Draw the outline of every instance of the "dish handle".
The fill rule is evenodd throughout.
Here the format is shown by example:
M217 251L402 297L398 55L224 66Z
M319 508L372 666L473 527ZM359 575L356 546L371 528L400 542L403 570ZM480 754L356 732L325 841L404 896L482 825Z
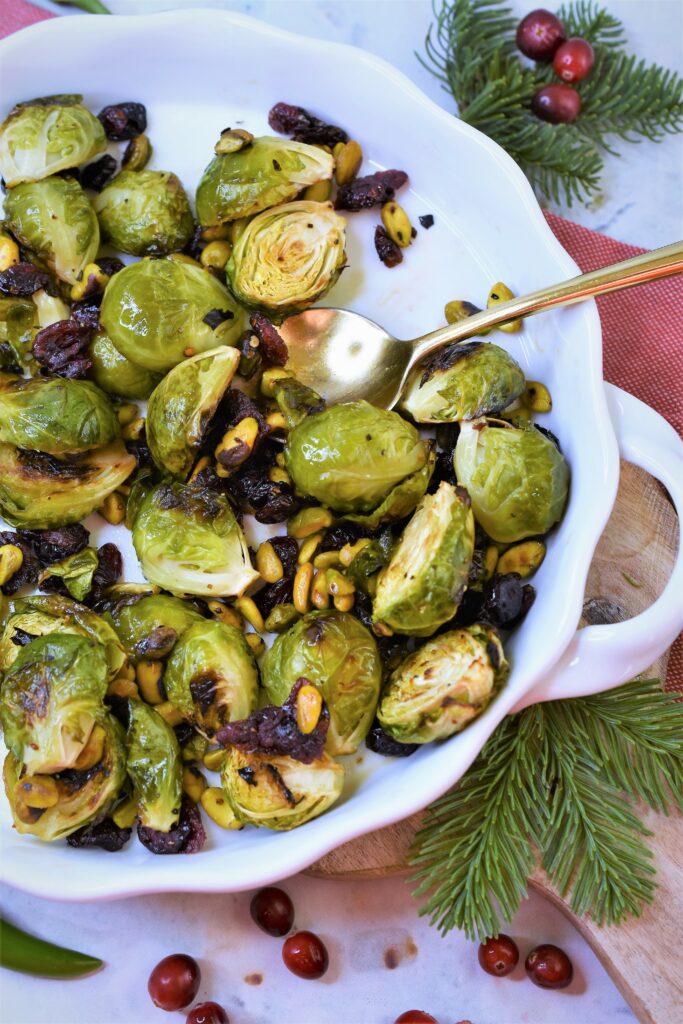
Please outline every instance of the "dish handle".
M683 544L679 536L678 552L671 576L663 592L647 610L625 622L585 627L577 631L559 661L546 677L522 699L513 712L538 702L581 696L613 688L635 677L653 663L674 640L683 626ZM683 442L667 421L650 407L625 391L610 384L605 384L608 406L617 437L622 458L646 470L667 488L681 523L683 510Z

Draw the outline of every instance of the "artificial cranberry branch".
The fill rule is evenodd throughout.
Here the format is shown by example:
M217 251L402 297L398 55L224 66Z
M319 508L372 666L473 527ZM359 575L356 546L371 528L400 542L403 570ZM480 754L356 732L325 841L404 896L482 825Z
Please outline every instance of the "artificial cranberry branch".
M531 64L522 57L515 43L516 18L502 0L444 0L427 35L424 56L417 56L455 98L460 117L498 142L520 164L541 197L571 204L574 199L585 201L598 192L603 165L602 152L613 152L616 140L635 142L642 136L660 142L667 134L683 130L683 79L659 65L649 65L626 52L623 25L608 11L589 0L574 0L557 11L569 37L579 36L592 44L596 59L589 77L575 85L581 101L581 112L572 124L547 124L532 112L532 99L539 89L553 81L552 65Z

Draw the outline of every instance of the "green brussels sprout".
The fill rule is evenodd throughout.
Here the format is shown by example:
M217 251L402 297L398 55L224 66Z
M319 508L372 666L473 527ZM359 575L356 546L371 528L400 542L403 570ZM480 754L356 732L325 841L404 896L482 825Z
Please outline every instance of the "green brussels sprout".
M123 170L95 197L93 205L98 217L103 240L108 241L117 249L137 256L165 254L183 249L192 236L194 223L187 196L178 177L170 172L146 170L133 171Z
M471 424L462 424L456 447L454 462L457 479L468 490L476 520L494 541L507 544L532 536L546 533L562 516L568 495L569 469L564 457L552 441L532 425L516 427L502 422L477 421Z
M239 629L215 620L204 620L191 626L176 644L169 658L164 675L164 685L168 699L208 739L212 739L216 732L226 723L247 718L256 707L258 695L258 672L254 657L244 635Z
M28 529L41 529L72 524L80 521L102 504L103 500L126 480L136 466L135 457L127 452L122 442L117 441L73 461L60 461L49 455L17 448L11 445L0 443L0 511L4 519L13 526Z
M505 683L509 670L499 638L492 628L477 624L470 627L452 630L427 641L422 647L407 656L392 673L384 686L378 710L378 719L384 731L399 742L422 744L447 737L460 730L481 713L495 693Z
M146 420L146 438L155 464L172 476L184 480L190 472L210 422L239 365L240 355L238 349L223 346L195 356L177 365L163 378L150 397Z
M302 143L274 137L258 137L251 145L233 153L215 156L204 172L197 190L196 201L198 221L205 226L212 226L250 216L276 205L292 199L304 188L319 181L331 179L334 165L333 157L321 149Z
M55 633L81 636L94 643L100 644L104 650L109 668L109 679L114 678L126 662L126 654L120 640L111 625L89 608L61 595L32 595L14 600L3 623L3 632L0 638L0 672L7 670L16 660L23 648L17 645L18 638L47 636Z
M505 350L491 343L470 342L449 345L439 350L417 367L410 376L400 407L418 423L438 423L473 419L501 411L519 397L525 389L525 377L522 368Z
M0 297L0 366L5 367L24 364L28 362L37 330L38 322L36 306L33 301L15 298L6 298Z
M262 665L262 679L269 701L282 706L298 678L304 677L319 688L330 712L330 726L325 747L332 755L353 753L370 728L379 696L382 669L375 637L352 615L334 609L308 613L286 632L279 635L265 656Z
M374 530L383 525L406 517L415 509L426 492L433 473L436 461L436 452L432 442L426 442L428 447L428 458L426 463L421 469L407 477L391 489L379 506L370 513L349 514L343 518L356 523L369 530Z
M120 435L119 424L113 407L106 395L90 382L76 379L35 377L0 381L0 441L25 449L35 450L60 457L82 453L108 444Z
M53 176L36 182L19 185L8 192L5 199L5 211L9 227L20 243L42 262L61 280L73 286L81 279L86 265L95 261L100 241L99 227L96 215L88 198L76 179Z
M265 211L250 221L236 243L226 268L228 284L235 297L247 307L261 310L277 320L307 308L324 296L337 280L345 264L345 222L328 202L297 201Z
M147 493L140 503L132 525L133 543L146 579L177 595L194 595L208 597L241 595L247 587L260 578L251 565L247 544L226 497L221 494L177 484L163 483Z
M425 497L406 527L389 563L379 574L373 606L373 621L386 624L395 632L418 636L428 636L455 614L465 588L473 555L475 526L468 496L464 490L442 481L435 493Z
M314 497L337 512L369 513L378 507L396 485L424 467L429 460L430 446L421 440L415 427L403 420L397 413L377 408L364 401L333 406L308 417L289 433L285 454L287 469L299 492Z
M82 771L70 770L62 775L58 774L48 777L56 783L58 802L53 806L38 810L22 807L21 791L22 767L11 752L6 758L3 772L6 792L12 812L14 828L21 834L30 834L47 842L62 839L96 818L105 814L118 795L126 779L125 754L122 728L111 715L105 715L101 724L105 734L102 755L97 765Z
M100 313L101 323L113 344L123 356L147 370L164 373L190 355L207 351L221 345L234 345L243 332L245 324L244 316L225 286L204 268L168 259L146 259L128 266L113 276L106 287ZM214 328L206 321L209 313L221 312L226 318Z
M161 627L173 629L179 639L194 623L202 623L206 620L193 605L178 598L163 594L153 594L128 603L115 604L112 609L104 613L104 620L112 626L128 657L134 660L144 656L143 651L148 637Z
M325 812L341 795L344 782L344 768L325 753L311 764L303 764L290 757L247 753L232 746L227 753L221 773L221 781L232 810L239 822L284 831L297 827Z
M72 767L85 746L96 723L104 715L103 700L106 692L108 671L107 657L103 647L75 634L55 633L35 639L21 650L17 658L4 675L0 711L6 745L30 773L54 773Z
M90 375L97 386L108 394L132 400L143 400L148 398L161 379L160 375L147 370L128 359L119 352L104 331L98 331L91 344L88 353L92 361Z
M106 148L106 138L102 123L81 104L82 95L48 97L17 105L0 126L0 174L10 190L22 182L33 182L84 163Z
M179 745L174 731L154 709L138 700L128 700L128 724L125 741L127 756L127 771L133 786L133 795L138 807L138 815L142 825L163 832L168 832L178 822L182 797L182 765Z
M99 565L99 559L96 550L90 547L86 547L80 551L58 562L52 563L41 573L38 581L40 585L46 580L54 577L62 580L71 597L78 601L83 601L92 589L93 577Z

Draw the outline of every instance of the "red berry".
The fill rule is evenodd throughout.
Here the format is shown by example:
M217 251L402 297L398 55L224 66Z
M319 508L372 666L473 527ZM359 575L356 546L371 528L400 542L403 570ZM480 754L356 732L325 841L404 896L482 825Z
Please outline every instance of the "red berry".
M318 979L326 972L329 964L329 959L326 947L318 936L309 931L301 931L287 938L283 945L282 956L285 966L293 973L299 977L306 979Z
M184 954L173 954L162 959L153 969L148 980L148 991L155 1005L163 1010L172 1011L179 1010L190 1004L196 996L200 984L201 974L199 966L193 958Z
M581 100L579 94L570 86L562 84L550 84L538 90L532 100L531 109L539 118L553 124L573 122L577 117L581 108Z
M437 1020L430 1014L424 1011L418 1010L408 1010L403 1013L395 1020L394 1024L438 1024Z
M570 984L573 976L573 965L566 953L560 948L552 944L541 944L533 949L528 955L525 962L525 967L527 974L533 983L542 988L555 989L565 988Z
M266 887L255 894L251 900L250 909L251 916L255 923L267 934L278 937L285 935L291 929L294 919L294 908L291 900L287 893L277 887Z
M187 1017L187 1024L229 1024L229 1018L223 1007L214 1002L205 1002L194 1007Z
M594 65L594 52L592 46L584 39L577 37L573 37L563 42L554 54L553 67L555 74L565 82L571 84L581 81L587 77Z
M519 23L516 34L516 42L518 47L524 55L535 61L547 62L552 59L557 49L566 38L564 25L553 13L545 9L536 9L525 16Z
M519 960L519 950L513 939L502 933L495 938L490 938L479 945L478 956L479 963L483 970L494 976L502 977L512 973Z

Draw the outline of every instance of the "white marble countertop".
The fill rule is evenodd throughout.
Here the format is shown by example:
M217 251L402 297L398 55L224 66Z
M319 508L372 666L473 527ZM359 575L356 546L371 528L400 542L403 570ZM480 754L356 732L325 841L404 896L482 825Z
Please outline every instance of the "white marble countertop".
M527 981L520 965L509 979L492 979L478 968L475 945L456 932L443 938L420 917L404 879L336 883L298 876L283 883L295 901L298 926L319 932L329 947L332 966L322 981L307 983L292 976L281 964L279 941L263 935L249 920L249 894L216 896L163 895L102 904L72 905L42 900L0 886L0 899L5 916L42 936L103 958L107 968L90 978L62 983L3 972L0 978L0 1010L4 1024L151 1024L184 1019L180 1014L166 1015L151 1004L145 988L149 971L160 958L172 952L189 952L200 961L203 977L199 998L223 1003L233 1024L388 1024L409 1007L427 1009L443 1024L469 1019L475 1024L572 1024L579 1019L595 1024L618 1024L636 1020L592 952L567 920L540 896L530 896L508 929L524 953L539 941L553 941L567 950L575 964L575 979L565 992L544 992ZM413 51L420 48L430 20L429 0L254 0L247 2L148 0L109 0L114 13L136 13L180 7L222 7L247 13L292 31L365 47L394 63L446 109L453 110L452 100L417 62ZM634 244L653 247L683 236L683 135L657 145L624 146L621 158L608 158L602 196L590 206L557 210L580 223ZM683 3L679 0L609 0L608 7L624 21L632 49L647 59L680 69L683 62ZM388 969L384 955L390 947L398 952L398 966ZM67 13L49 0L35 0L50 10ZM522 14L533 4L511 4Z

